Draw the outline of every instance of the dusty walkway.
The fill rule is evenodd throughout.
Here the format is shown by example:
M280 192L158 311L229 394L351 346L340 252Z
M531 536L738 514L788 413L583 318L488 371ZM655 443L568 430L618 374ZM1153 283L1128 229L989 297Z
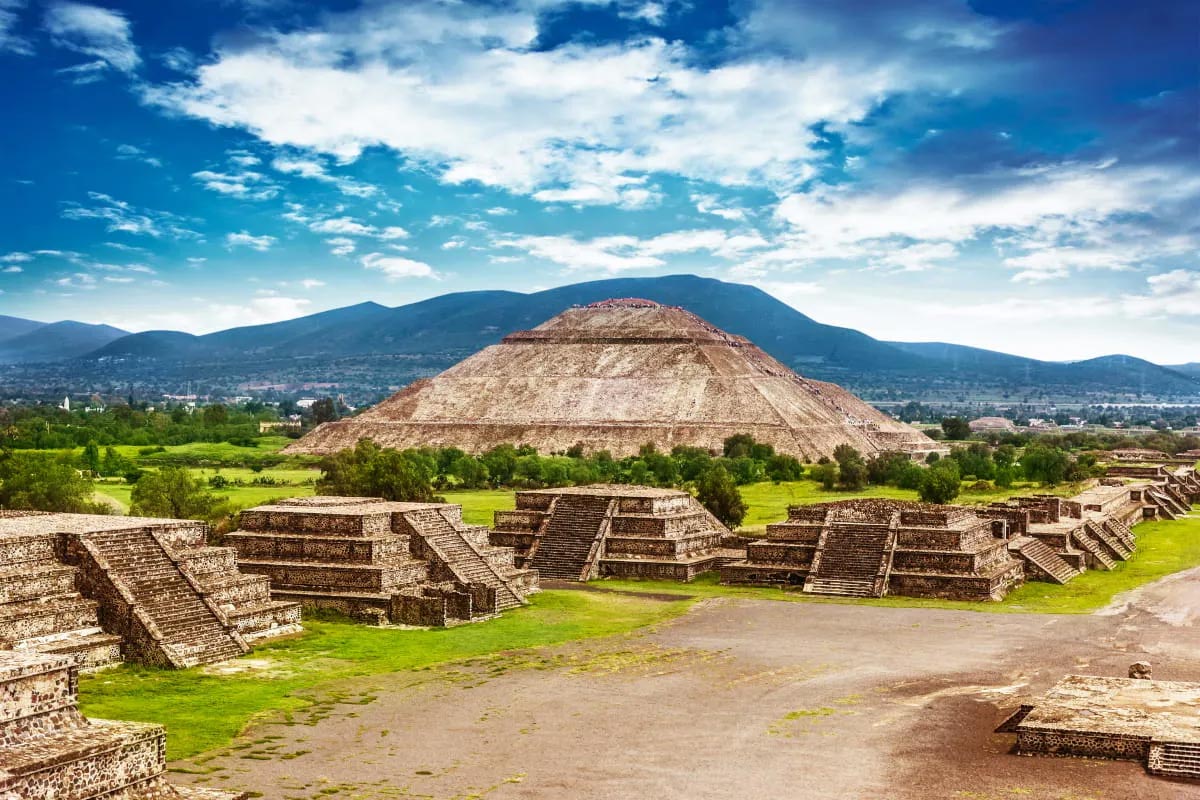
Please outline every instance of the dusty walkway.
M708 601L678 621L650 634L552 648L530 655L479 660L452 668L375 678L350 686L303 718L257 724L235 749L188 768L205 772L179 778L260 792L269 800L335 798L690 798L849 798L855 800L1047 800L1200 798L1200 787L1151 778L1135 763L1013 757L1007 753L1012 739L991 732L1023 698L1042 692L1067 671L1122 675L1130 662L1148 657L1161 679L1200 680L1200 568L1131 593L1100 614L1088 616L1016 615L740 600Z

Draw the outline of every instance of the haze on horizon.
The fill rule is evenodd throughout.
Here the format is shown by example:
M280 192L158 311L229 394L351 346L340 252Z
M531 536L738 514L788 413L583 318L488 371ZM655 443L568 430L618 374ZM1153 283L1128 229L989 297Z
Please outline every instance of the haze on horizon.
M0 313L45 320L74 319L139 330L168 328L196 332L280 320L367 300L393 306L445 293L481 289L533 290L604 277L691 273L757 285L820 322L856 328L883 340L954 342L1056 361L1124 352L1161 363L1200 361L1200 156L1197 4L1156 0L1133 8L1122 2L739 0L530 0L301 3L296 0L180 0L174 3L0 0L0 94L8 124L0 127Z

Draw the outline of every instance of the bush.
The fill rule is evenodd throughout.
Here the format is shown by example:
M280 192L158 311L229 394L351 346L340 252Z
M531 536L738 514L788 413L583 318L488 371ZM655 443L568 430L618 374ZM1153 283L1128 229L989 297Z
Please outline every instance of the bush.
M943 504L948 503L959 495L961 482L958 466L953 460L945 459L927 469L918 488L918 493L921 500L925 502Z
M697 498L718 520L731 529L741 524L747 511L747 507L733 478L720 464L708 471L701 479L697 488Z

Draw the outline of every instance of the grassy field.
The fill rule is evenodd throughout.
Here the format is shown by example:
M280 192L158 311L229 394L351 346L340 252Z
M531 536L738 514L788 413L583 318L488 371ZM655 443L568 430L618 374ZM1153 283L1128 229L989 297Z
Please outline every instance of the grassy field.
M531 606L507 612L503 617L486 623L431 630L381 629L344 621L305 620L306 633L299 637L259 647L241 660L247 670L221 676L200 668L178 671L163 670L130 665L80 678L80 706L89 717L156 722L168 726L168 758L185 758L228 743L254 718L275 711L295 711L315 702L322 687L343 679L422 669L431 665L495 653L625 633L683 614L692 601L682 598L677 602L618 594L571 591L545 591L533 596Z

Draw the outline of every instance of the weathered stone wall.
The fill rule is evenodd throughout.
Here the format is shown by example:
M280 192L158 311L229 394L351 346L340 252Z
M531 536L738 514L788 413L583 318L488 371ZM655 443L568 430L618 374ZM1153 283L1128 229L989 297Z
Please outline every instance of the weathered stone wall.
M1045 731L1024 728L1018 731L1017 748L1019 753L1058 756L1066 756L1123 760L1145 761L1149 755L1150 737L1120 736L1095 732Z

